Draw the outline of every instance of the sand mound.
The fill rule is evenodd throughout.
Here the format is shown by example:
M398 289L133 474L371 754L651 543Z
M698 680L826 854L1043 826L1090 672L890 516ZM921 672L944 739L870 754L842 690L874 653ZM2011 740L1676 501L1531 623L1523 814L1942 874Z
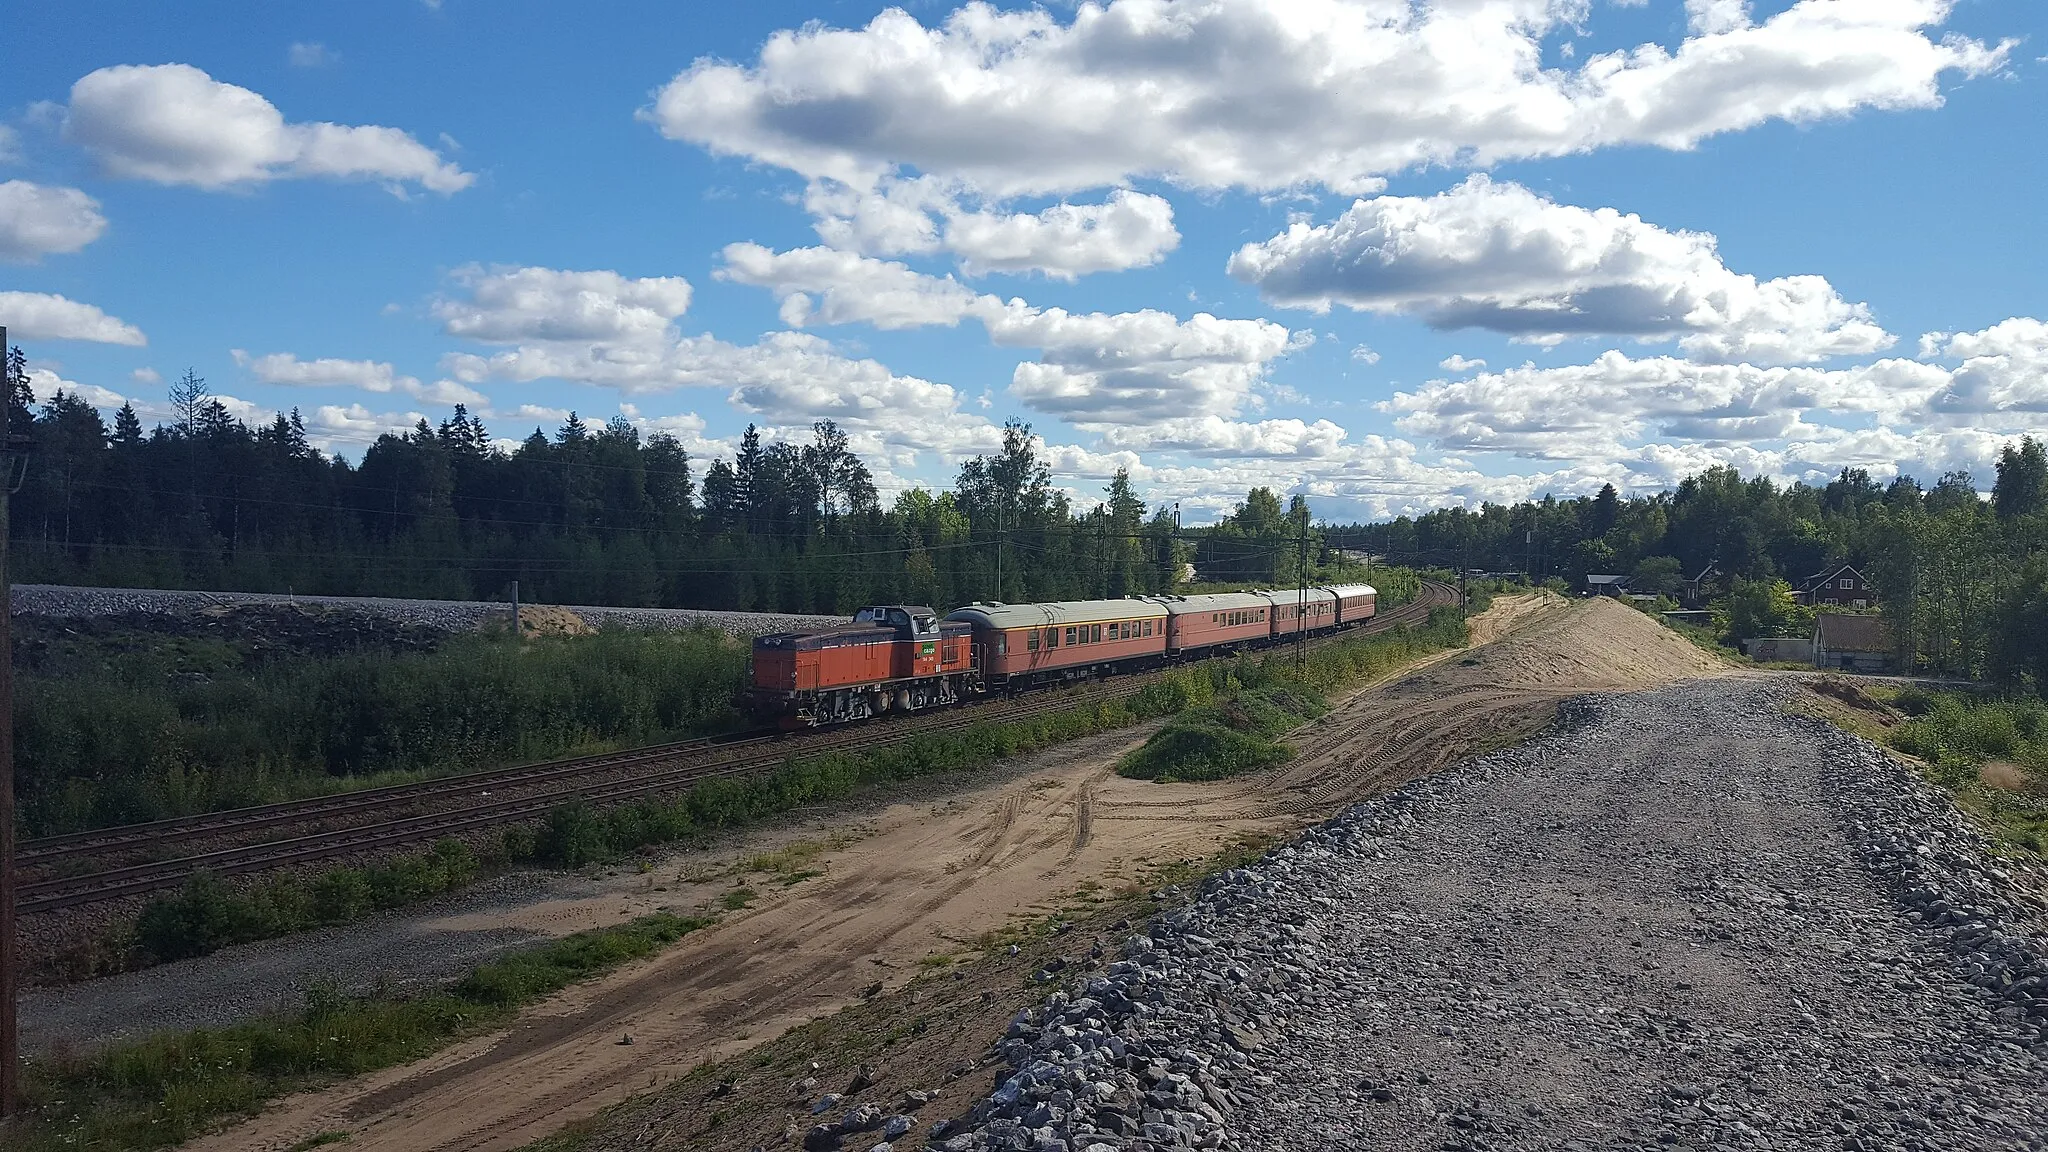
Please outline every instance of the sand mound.
M583 618L573 611L561 607L546 605L525 605L520 608L520 616L522 635L528 637L551 635L569 636L590 634L595 631Z
M1499 619L1486 621L1497 638L1465 657L1485 670L1487 683L1595 690L1629 689L1726 672L1729 666L1644 613L1605 598L1571 601L1547 593L1523 598L1508 606ZM1475 634L1475 643L1489 638Z

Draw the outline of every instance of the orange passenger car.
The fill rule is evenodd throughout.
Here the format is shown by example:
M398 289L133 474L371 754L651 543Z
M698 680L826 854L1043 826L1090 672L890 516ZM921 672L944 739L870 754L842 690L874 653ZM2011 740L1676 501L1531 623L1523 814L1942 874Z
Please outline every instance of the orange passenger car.
M1348 627L1361 623L1372 618L1376 611L1376 589L1363 583L1326 586L1327 591L1336 597L1336 621L1339 626Z
M1109 671L1141 667L1162 661L1167 649L1167 610L1149 599L1128 598L1017 605L978 602L950 613L946 621L972 627L978 668L991 690L1098 676Z
M1191 596L1164 596L1154 598L1169 614L1168 652L1193 654L1205 649L1233 649L1257 645L1272 636L1272 604L1259 595L1251 593L1222 593Z

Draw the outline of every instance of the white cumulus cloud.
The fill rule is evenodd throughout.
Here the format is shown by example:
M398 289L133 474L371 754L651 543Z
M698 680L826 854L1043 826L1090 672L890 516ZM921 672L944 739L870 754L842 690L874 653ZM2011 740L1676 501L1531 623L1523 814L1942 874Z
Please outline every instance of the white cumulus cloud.
M963 269L971 275L993 272L1040 272L1052 278L1070 280L1089 273L1130 269L1157 263L1180 243L1171 206L1163 197L1119 189L1100 205L1058 204L1035 214L982 211L952 215L945 226L945 246L961 258Z
M474 267L460 270L455 279L469 290L465 298L438 300L434 309L449 334L492 344L526 340L640 343L661 341L672 333L671 322L686 312L692 300L692 286L681 277L629 278L612 271L567 271L536 267L482 269Z
M1323 310L1337 304L1357 310L1417 315L1438 328L1482 327L1545 344L1575 334L1615 334L1650 339L1677 337L1681 348L1698 360L1797 362L1880 351L1896 339L1875 323L1866 304L1846 302L1822 276L1795 276L1763 281L1727 268L1710 233L1665 230L1632 214L1555 203L1515 184L1474 176L1447 192L1428 197L1381 197L1357 201L1335 221L1318 226L1299 220L1280 235L1242 247L1229 261L1230 275L1257 285L1267 298L1283 305Z
M73 340L142 347L148 342L141 330L104 312L95 306L75 301L61 295L15 291L0 291L0 323L8 327L10 339L49 340Z
M330 386L352 387L374 393L401 392L420 400L441 404L486 405L489 399L480 392L448 379L424 385L417 377L399 374L389 362L327 358L300 360L292 353L273 353L255 357L241 349L231 349L232 358L262 383L289 386Z
M46 186L20 180L10 180L0 184L0 261L31 262L46 254L76 252L100 237L108 226L96 200L77 188Z
M1016 366L1010 392L1033 409L1086 425L1162 420L1195 412L1232 416L1245 406L1273 360L1297 348L1308 337L1266 320L1222 319L1204 312L1185 319L1154 309L1117 313L1078 313L975 293L954 280L921 274L899 263L823 248L774 252L755 244L730 245L720 277L771 289L783 304L783 318L790 323L870 323L887 329L952 324L970 318L979 321L997 346L1039 349L1039 360Z
M217 80L190 64L116 65L91 72L74 83L62 126L65 138L89 150L111 175L216 189L286 178L375 179L400 192L413 185L446 195L470 186L475 177L405 132L392 127L288 122L277 108L257 92Z
M701 58L664 86L643 115L668 137L864 190L907 169L961 181L988 195L1062 194L1156 177L1184 187L1274 190L1312 184L1352 194L1377 191L1385 174L1432 164L1490 164L1626 144L1686 149L1708 137L1774 120L1800 123L1872 109L1938 107L1944 75L1978 76L2002 66L2011 46L1929 33L1947 19L1953 0L1799 0L1756 25L1734 3L1693 0L1687 38L1674 50L1652 43L1589 57L1568 70L1541 65L1544 38L1589 16L1584 0L1114 0L1077 6L1066 20L1044 7L1009 11L971 2L930 28L897 7L852 30L815 23L772 34L751 64Z

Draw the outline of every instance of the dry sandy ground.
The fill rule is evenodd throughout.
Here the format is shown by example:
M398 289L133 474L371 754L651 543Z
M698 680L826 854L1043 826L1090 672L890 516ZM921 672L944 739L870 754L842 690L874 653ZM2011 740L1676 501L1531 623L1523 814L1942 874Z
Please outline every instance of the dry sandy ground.
M637 966L569 990L527 1012L516 1026L410 1065L283 1101L257 1118L190 1146L207 1152L280 1151L321 1132L349 1131L351 1149L408 1151L513 1149L609 1105L860 1000L873 984L899 986L933 953L957 954L1015 917L1051 910L1084 885L1129 882L1161 860L1204 857L1243 835L1284 833L1366 795L1542 725L1560 700L1583 692L1641 687L1721 671L1723 666L1641 614L1608 601L1569 603L1547 595L1502 601L1474 625L1483 646L1439 656L1417 675L1361 692L1296 736L1301 755L1271 775L1213 784L1150 784L1115 777L1113 761L1146 733L1118 733L1069 745L1038 771L1002 786L936 803L894 805L872 816L860 835L806 863L824 874L795 884L755 883L759 904ZM649 880L646 890L502 913L499 923L560 932L621 920L675 900Z

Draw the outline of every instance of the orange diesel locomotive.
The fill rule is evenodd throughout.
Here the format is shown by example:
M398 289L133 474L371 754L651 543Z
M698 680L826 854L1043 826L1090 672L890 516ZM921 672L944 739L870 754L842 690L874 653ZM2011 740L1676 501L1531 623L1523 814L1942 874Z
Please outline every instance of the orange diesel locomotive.
M825 630L764 635L754 639L750 701L756 711L780 716L791 726L836 724L891 711L911 711L960 701L978 689L969 626L941 622L929 607L879 606L860 609L850 623Z

